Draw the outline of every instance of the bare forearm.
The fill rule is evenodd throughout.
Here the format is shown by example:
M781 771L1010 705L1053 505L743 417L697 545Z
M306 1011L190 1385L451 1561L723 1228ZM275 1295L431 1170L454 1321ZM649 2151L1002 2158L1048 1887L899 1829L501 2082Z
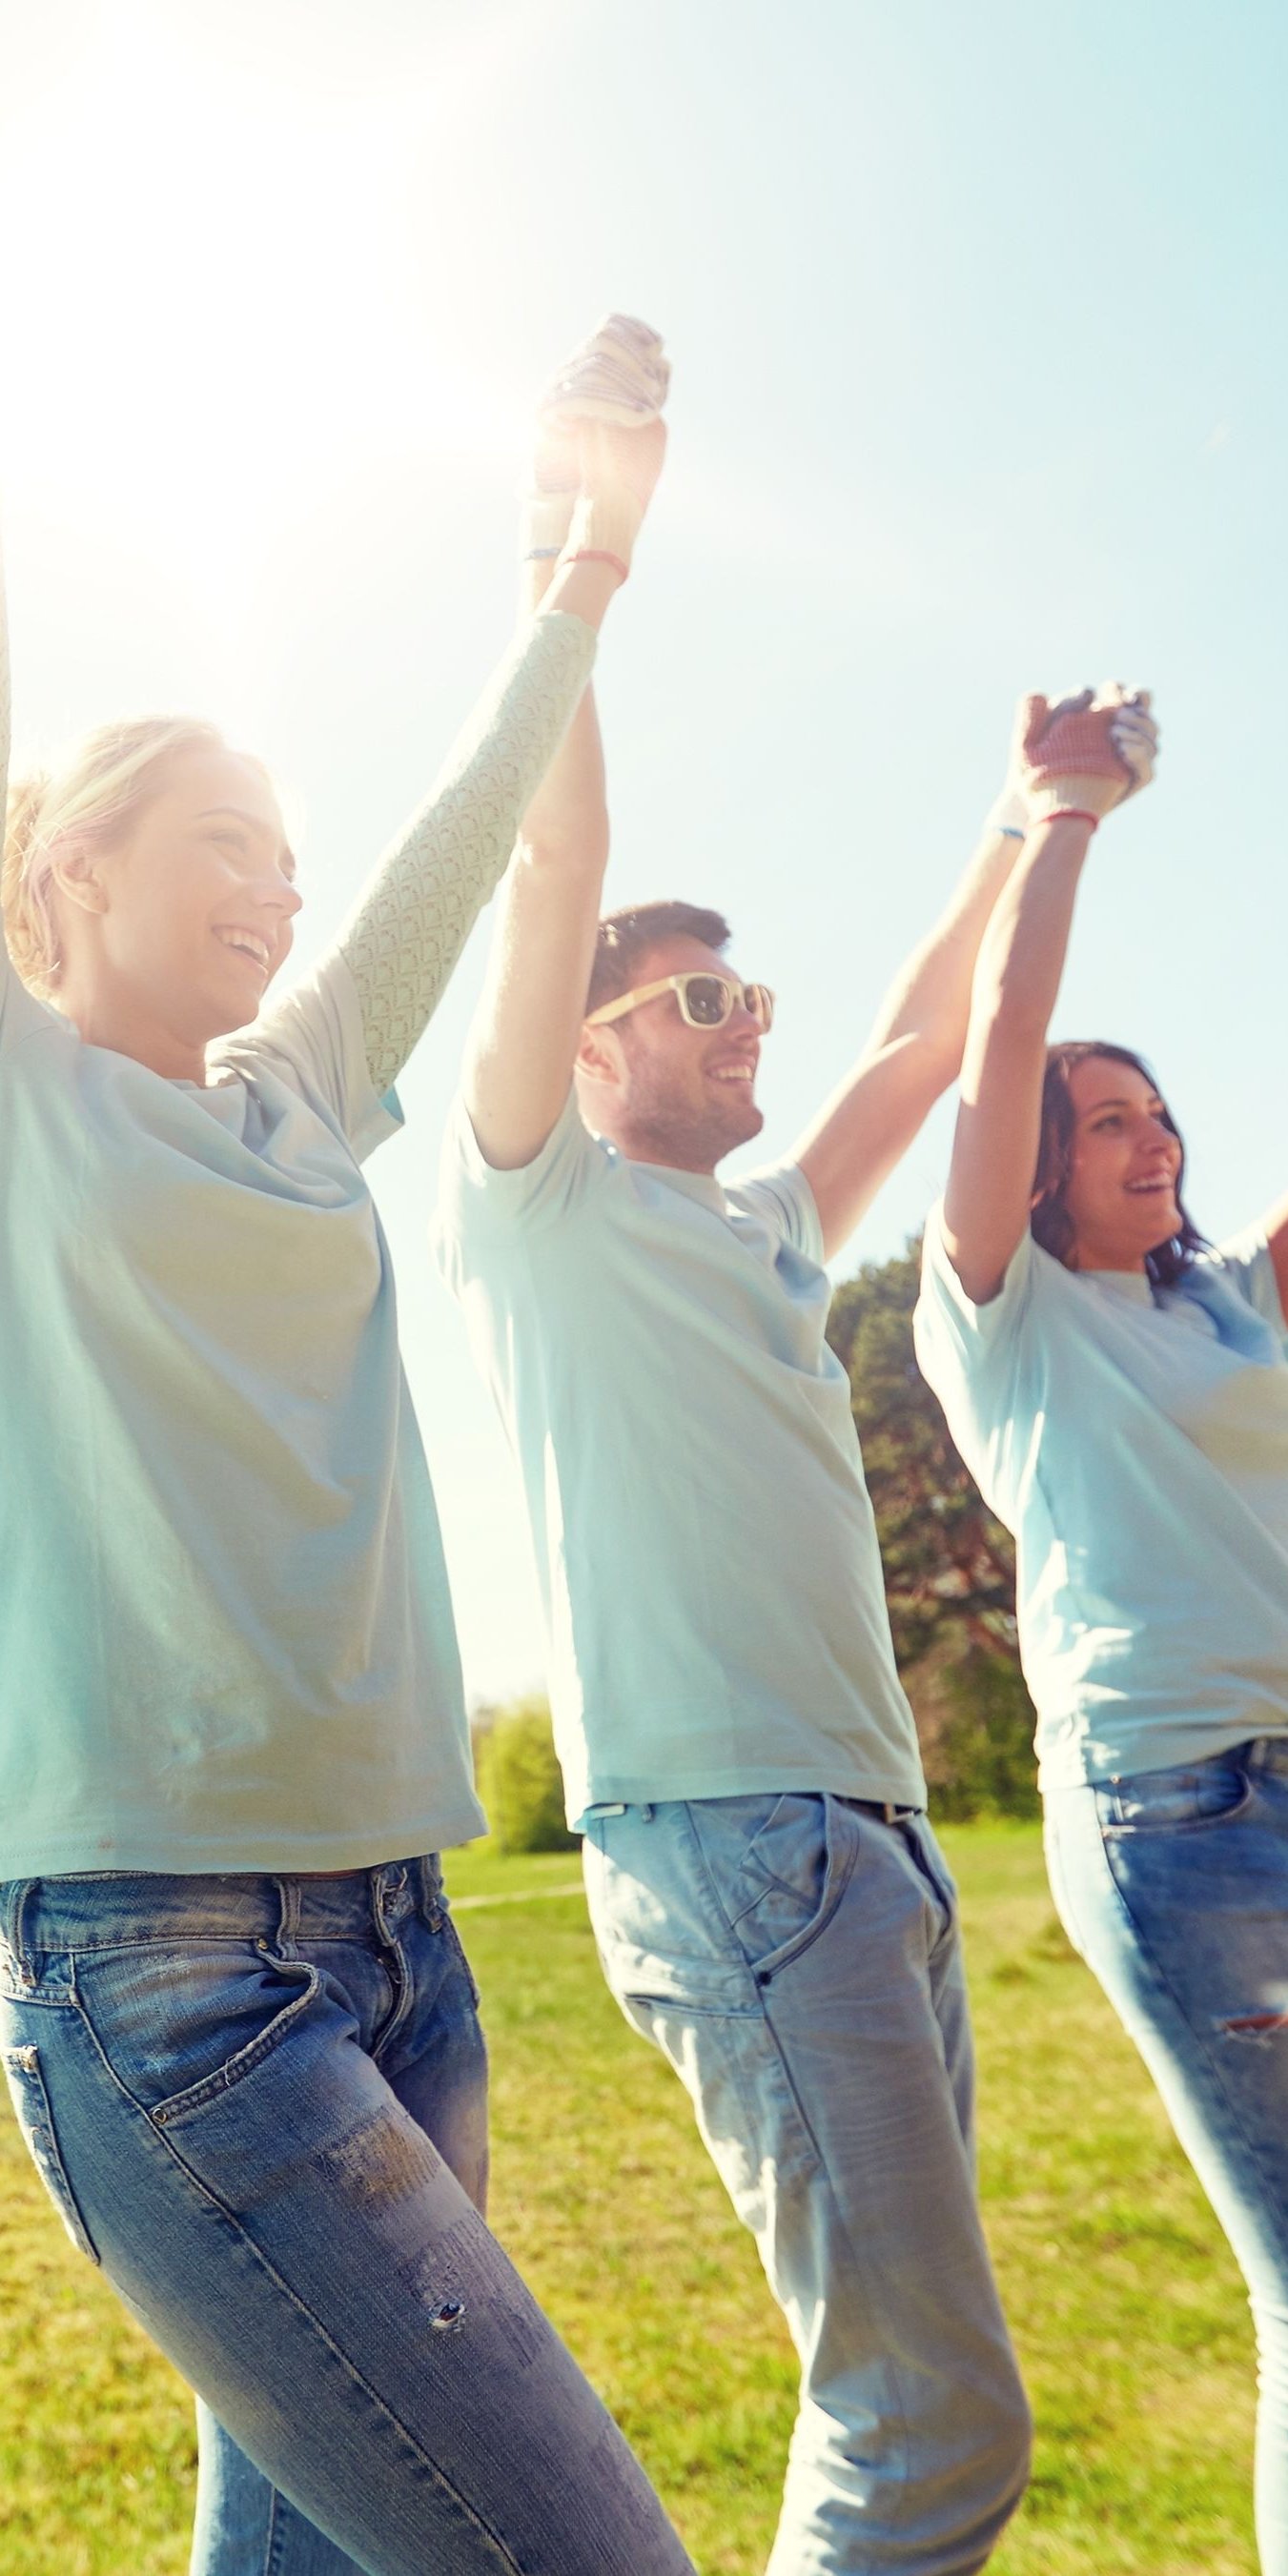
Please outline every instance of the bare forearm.
M566 1099L585 1006L609 842L603 750L593 696L588 689L565 738L525 816L504 885L485 987L469 1042L464 1077L465 1100L481 1151L495 1166L519 1168L539 1152ZM525 565L524 605L536 611L550 594L550 565Z
M982 941L1021 848L1014 836L986 828L947 907L927 937L904 964L880 1006L869 1044L873 1052L900 1038L917 1038L946 1065L945 1084L959 1068L970 1016L973 977Z
M988 922L980 947L972 986L962 1085L976 1075L990 1048L1026 1041L1043 1047L1064 971L1077 893L1091 838L1090 827L1081 820L1064 819L1040 825L1032 832Z
M794 1153L814 1192L829 1258L848 1239L873 1197L912 1142L933 1104L958 1073L969 1016L972 975L981 938L1020 846L1014 838L989 828L983 835L947 909L924 942L913 952L888 992L862 1055L798 1142Z
M984 1303L995 1293L1025 1229L1037 1160L1048 1027L1058 994L1090 830L1085 822L1070 819L1039 825L1031 835L986 933L977 968L961 1084L961 1098L944 1208L948 1252L969 1295Z

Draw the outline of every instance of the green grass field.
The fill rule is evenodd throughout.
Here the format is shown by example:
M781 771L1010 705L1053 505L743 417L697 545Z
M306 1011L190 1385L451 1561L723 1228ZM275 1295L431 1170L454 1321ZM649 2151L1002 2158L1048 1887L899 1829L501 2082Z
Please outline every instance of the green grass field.
M992 2563L999 2576L1253 2576L1249 2502L1254 2362L1244 2297L1229 2255L1132 2052L1053 1919L1034 1830L972 1826L944 1833L963 1888L982 2079L981 2177L989 2231L1038 2419L1037 2467L1029 2499ZM483 1992L493 2058L494 2224L640 2451L705 2576L752 2576L767 2556L793 2403L793 2359L749 2240L736 2225L700 2147L675 2078L627 2028L601 1986L572 1857L502 1862L484 1849L452 1855L448 1878ZM194 2459L187 2393L66 2240L5 2111L0 2117L0 2567L10 2576L176 2576L186 2567Z

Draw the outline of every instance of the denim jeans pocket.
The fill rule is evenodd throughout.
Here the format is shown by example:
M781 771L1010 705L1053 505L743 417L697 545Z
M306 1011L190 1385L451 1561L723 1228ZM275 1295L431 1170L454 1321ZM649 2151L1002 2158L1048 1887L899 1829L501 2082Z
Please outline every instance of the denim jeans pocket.
M85 2225L63 2163L36 2045L7 2045L0 2051L18 2124L31 2156L74 2246L97 2265L100 2257Z
M690 2013L756 2012L758 2006L746 1963L716 1895L711 1865L697 1828L706 1807L677 1802L659 1806L646 1822L641 1809L590 1819L583 1845L583 1871L593 1932L608 1985L628 2014L633 2001L675 2003ZM751 1801L708 1802L716 1810Z
M284 1958L238 1943L146 1943L77 1956L77 1997L105 2058L124 2086L157 2126L164 2127L234 2088L290 2038L319 1994L319 1970L301 1958Z
M1245 1761L1245 1746L1190 1765L1122 1777L1096 1786L1096 1806L1102 1829L1118 1835L1151 1832L1186 1832L1227 1823L1241 1815L1254 1795Z
M802 1953L824 1930L848 1883L858 1852L858 1831L845 1803L824 1793L787 1792L775 1798L721 1889L722 1900L745 1958L761 1983L766 1983Z

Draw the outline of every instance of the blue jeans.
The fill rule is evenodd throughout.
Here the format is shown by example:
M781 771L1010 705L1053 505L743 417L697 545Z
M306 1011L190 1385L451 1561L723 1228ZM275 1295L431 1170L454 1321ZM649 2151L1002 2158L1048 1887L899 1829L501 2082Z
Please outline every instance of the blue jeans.
M20 2123L69 2232L200 2395L202 2449L192 2576L427 2576L430 2569L458 2576L681 2576L691 2565L622 2437L482 2221L486 2068L473 1988L433 1862L415 1860L333 1878L106 1876L55 1878L0 1888L0 2041Z
M1022 2492L1027 2469L1029 2417L984 2244L973 2185L973 2053L952 1883L924 1816L886 1821L880 1812L832 1795L786 1794L597 1810L587 1820L584 1858L591 1913L606 1977L629 2020L662 2050L691 2093L703 2139L740 2217L752 2232L802 2362L802 2392L770 2576L964 2576L980 2567Z
M1265 2576L1288 2576L1288 1742L1268 1737L1185 1769L1162 1770L1050 1793L1045 1802L1047 1855L1055 1903L1070 1939L1094 1972L1152 2073L1182 2144L1204 2186L1247 2281L1259 2348L1260 2386L1256 2473L1257 2535Z

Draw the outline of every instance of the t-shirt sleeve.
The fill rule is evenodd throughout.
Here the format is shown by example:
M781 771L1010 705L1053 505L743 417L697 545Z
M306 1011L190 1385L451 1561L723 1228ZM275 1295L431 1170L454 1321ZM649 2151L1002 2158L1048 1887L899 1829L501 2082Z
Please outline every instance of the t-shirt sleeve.
M944 1239L942 1202L932 1211L925 1227L920 1295L914 1316L914 1344L921 1371L944 1408L955 1441L977 1481L991 1486L998 1436L1014 1418L1026 1331L1041 1285L1044 1256L1026 1228L995 1298L979 1306L966 1293L952 1265Z
M793 1162L763 1167L730 1186L727 1193L730 1202L767 1222L796 1250L822 1266L825 1252L822 1228L813 1192L803 1170Z
M486 1243L497 1246L537 1229L546 1229L572 1216L606 1182L609 1155L583 1124L574 1091L544 1146L526 1166L503 1170L489 1165L481 1152L463 1097L458 1095L449 1114L440 1168L440 1198L434 1225L434 1245L439 1267L454 1290L472 1266L473 1249Z
M402 1112L394 1091L378 1095L369 1071L361 1009L352 974L344 958L335 950L248 1028L219 1043L210 1059L253 1081L258 1073L269 1070L311 1102L320 1102L334 1118L360 1161L402 1126Z
M1285 1318L1273 1261L1263 1227L1257 1223L1217 1247L1212 1258L1228 1281L1283 1341L1288 1341L1288 1322Z

